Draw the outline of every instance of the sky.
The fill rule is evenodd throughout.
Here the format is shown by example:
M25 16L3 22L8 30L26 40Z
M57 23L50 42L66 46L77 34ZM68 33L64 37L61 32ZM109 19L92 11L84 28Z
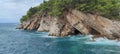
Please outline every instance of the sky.
M44 1L42 0L0 0L0 23L17 23L21 21L19 21L22 16L26 14L26 12L30 9L28 8L33 7L38 5Z

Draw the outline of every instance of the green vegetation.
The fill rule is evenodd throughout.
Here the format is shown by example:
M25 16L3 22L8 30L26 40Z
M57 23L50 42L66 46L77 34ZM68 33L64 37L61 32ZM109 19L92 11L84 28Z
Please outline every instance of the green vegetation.
M39 11L39 8L37 7L32 8L32 6L27 13L26 15L22 16L23 17L19 20L22 22L25 21L30 18L36 13Z
M26 15L21 18L21 22L22 22L30 18L32 18L32 16L39 15L43 15L41 16L47 15L56 16L60 16L64 15L64 12L70 9L77 9L83 12L91 13L101 15L105 17L115 19L119 19L120 18L119 14L120 10L120 0L51 0L47 1L44 1L43 3L36 7L30 8Z

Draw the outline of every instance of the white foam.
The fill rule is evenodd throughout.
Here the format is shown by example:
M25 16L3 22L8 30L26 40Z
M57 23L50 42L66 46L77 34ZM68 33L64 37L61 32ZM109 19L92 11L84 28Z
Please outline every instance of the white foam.
M108 49L110 50L104 50L110 52L115 52L120 53L120 51L118 50L112 50Z
M71 36L70 39L89 39L93 36L91 35L83 36L79 35L81 36Z
M91 45L117 45L117 46L120 46L120 41L117 41L117 40L110 40L106 38L96 38L95 41L92 41L92 37L93 37L93 35L81 36L81 35L80 36L69 36L69 37L67 37L68 39L65 39L69 41L79 41L80 40L80 41L83 41L85 44L91 44ZM48 36L49 35L39 36L43 38L62 38L62 37L57 37L57 36ZM63 41L62 39L59 39ZM81 37L80 37L81 36Z
M96 38L95 41L88 41L84 42L87 44L98 45L115 45L120 46L120 42L116 40L109 40L106 38Z
M58 38L60 37L53 36L43 35L45 36L41 36L39 37L46 38Z

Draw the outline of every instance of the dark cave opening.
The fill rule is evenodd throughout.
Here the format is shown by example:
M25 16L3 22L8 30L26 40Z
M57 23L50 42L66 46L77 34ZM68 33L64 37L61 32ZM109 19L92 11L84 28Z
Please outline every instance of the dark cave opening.
M74 35L81 34L83 34L81 32L76 29L75 28Z
M100 33L94 29L92 28L90 28L90 34L95 35L100 35Z

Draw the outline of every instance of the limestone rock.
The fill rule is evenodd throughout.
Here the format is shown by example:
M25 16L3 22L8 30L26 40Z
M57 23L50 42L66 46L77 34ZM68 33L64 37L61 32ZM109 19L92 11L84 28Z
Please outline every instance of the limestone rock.
M87 13L87 14L76 10L72 10L71 12L70 10L70 13L80 19L80 21L85 22L82 24L86 25L91 28L100 33L100 35L104 35L106 37L110 39L120 38L120 28L119 30L120 26L119 28L120 24L116 23L115 23L111 20L108 19L101 16L91 14ZM74 17L71 17L75 19L71 19L74 20L76 19ZM115 22L116 22L116 21L115 20ZM89 33L90 33L90 32L89 31Z
M67 18L70 24L79 31L83 34L89 34L89 30L87 26L88 25L83 24L83 20L82 22L81 18L76 17L76 16L69 13L67 14Z
M21 23L19 26L20 27L22 28L20 29L29 30L33 30L37 29L40 24L38 23L41 21L41 17L40 16L36 16L36 17L30 19Z
M30 21L31 22L27 28L29 30L34 30L38 29L38 28L40 24L39 25L40 19L38 18L36 18Z
M50 27L49 35L52 36L66 36L74 34L74 28L70 25L66 19L67 18L62 17L60 18L54 18L54 20L51 26Z
M38 29L38 31L42 32L46 32L44 31L48 32L50 29L50 25L51 25L53 20L51 16L45 16L41 18L40 25Z
M120 39L120 21L110 20L101 16L95 14L85 13L82 12L77 10L69 10L64 16L60 17L55 17L47 15L45 16L36 16L21 23L20 26L16 27L20 29L21 29L21 28L25 30L37 30L41 32L49 32L49 35L52 36L66 36L76 34L84 34L86 35L91 34L96 36L97 37L106 37L110 39Z

